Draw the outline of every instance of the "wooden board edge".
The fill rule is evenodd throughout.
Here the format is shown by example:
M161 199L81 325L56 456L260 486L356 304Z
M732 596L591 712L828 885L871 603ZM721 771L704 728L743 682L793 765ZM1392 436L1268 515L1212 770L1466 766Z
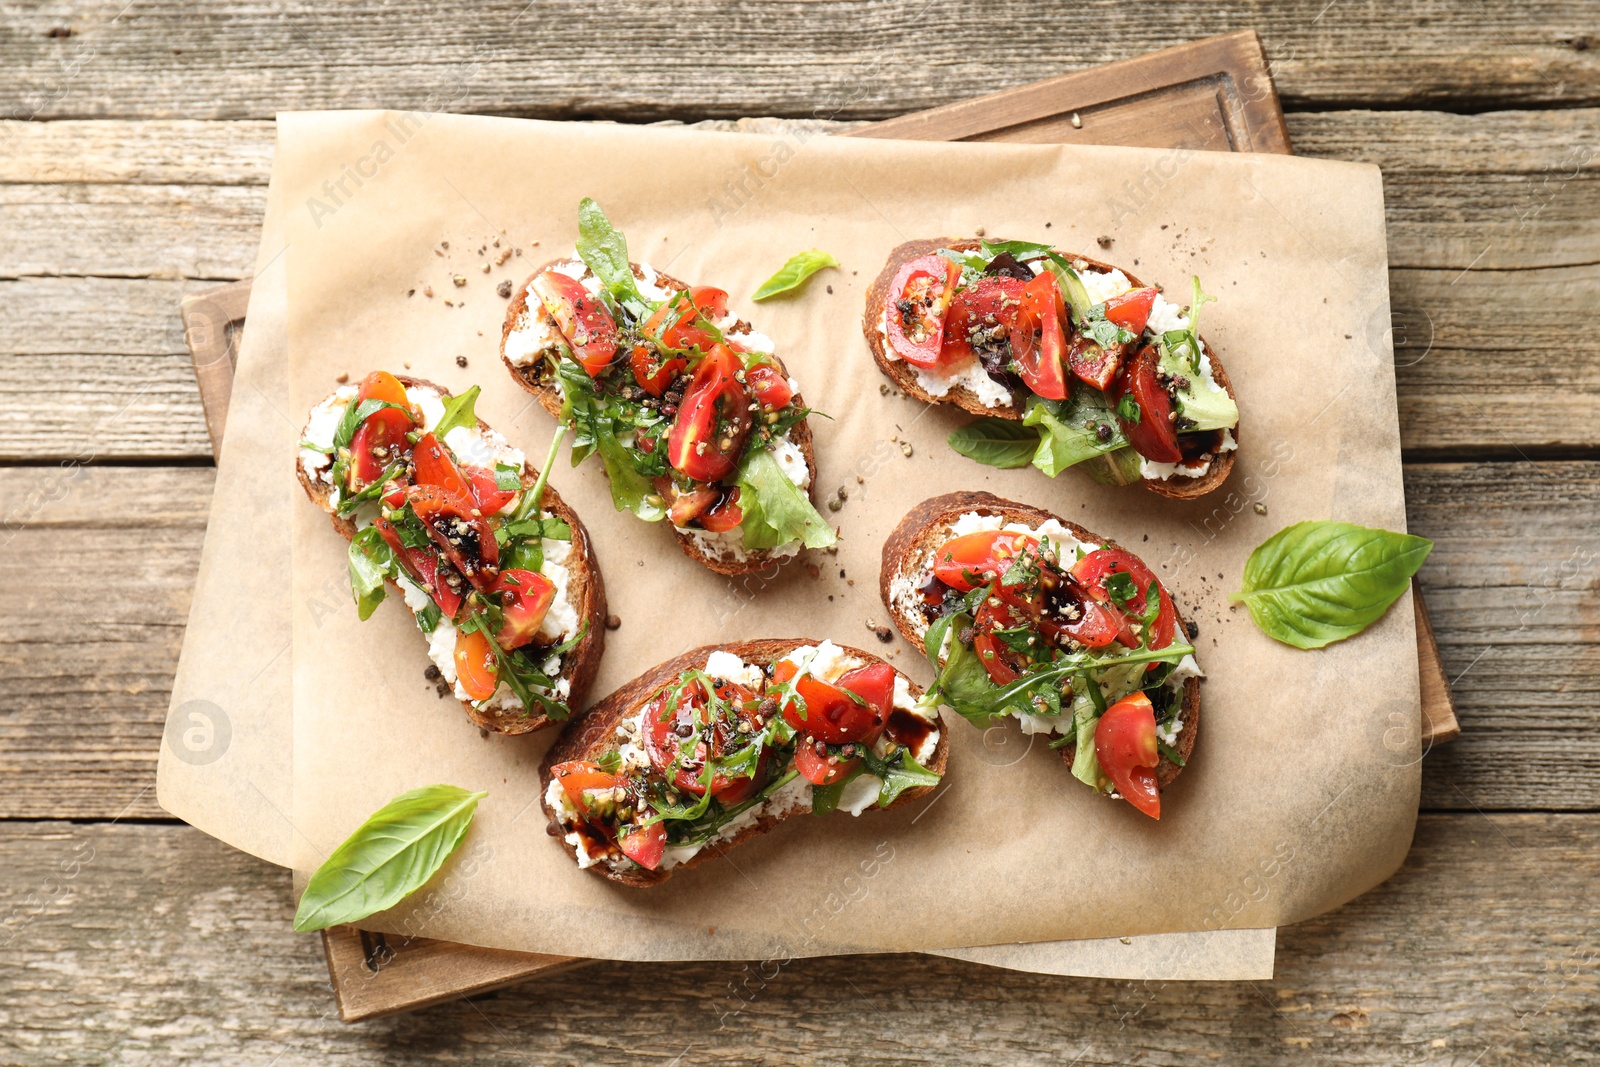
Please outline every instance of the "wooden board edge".
M590 959L515 952L419 938L401 943L385 935L369 933L347 925L322 930L322 942L338 1013L344 1023L361 1022L492 991L534 978L552 976L596 962Z
M180 303L180 315L200 394L214 459L219 454L230 401L239 334L248 308L251 278L186 294Z
M1449 682L1439 651L1420 585L1413 578L1412 591L1417 639L1422 712L1421 739L1424 754L1434 745L1447 743L1458 737L1461 731Z

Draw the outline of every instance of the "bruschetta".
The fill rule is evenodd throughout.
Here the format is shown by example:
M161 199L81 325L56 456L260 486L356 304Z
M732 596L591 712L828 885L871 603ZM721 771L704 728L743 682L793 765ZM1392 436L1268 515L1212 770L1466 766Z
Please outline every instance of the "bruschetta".
M1059 749L1072 774L1098 792L1118 795L1152 818L1160 815L1160 790L1176 778L1193 753L1199 723L1200 677L1186 622L1154 573L1133 552L1047 512L983 493L961 492L926 500L903 518L884 545L879 591L901 635L925 653L938 676L927 695L981 727L1014 716L1026 734L1059 735L1050 746Z
M666 519L684 552L713 571L732 575L754 572L798 554L802 547L821 548L834 544L835 534L810 501L816 470L807 406L770 340L729 309L727 293L720 289L690 285L629 259L626 242L591 199L580 206L580 238L574 255L545 264L514 294L503 329L501 356L516 380L554 416L574 429L574 463L596 452L603 462L615 505L651 522Z
M604 644L606 604L601 574L587 532L575 513L505 438L475 417L476 386L458 397L425 380L378 371L356 384L342 385L312 409L301 436L296 474L311 500L331 517L334 526L349 542L349 573L360 618L366 620L391 589L400 593L425 638L434 668L477 726L505 734L522 734L568 720L582 701L596 672Z
M613 881L635 887L649 886L802 814L852 813L910 803L936 786L945 770L949 746L936 709L921 700L921 690L888 664L858 649L806 639L764 639L697 648L657 666L605 698L562 732L543 763L541 782L550 831L580 866Z
M1222 485L1233 466L1240 416L1228 374L1197 330L1200 308L1208 301L1195 278L1187 307L1169 302L1160 290L1104 262L1031 242L941 239L910 241L897 247L868 291L863 330L879 368L906 394L925 403L950 403L985 418L950 435L951 447L976 460L1005 468L1032 464L1051 476L1079 464L1096 480L1114 484L1138 483L1160 495L1183 499L1199 497Z

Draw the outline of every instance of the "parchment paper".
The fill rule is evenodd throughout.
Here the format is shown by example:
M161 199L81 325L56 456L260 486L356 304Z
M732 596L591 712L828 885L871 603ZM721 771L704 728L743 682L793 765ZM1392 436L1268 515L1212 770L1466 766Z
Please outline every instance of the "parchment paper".
M284 329L286 283L280 182L274 170L247 314L249 325L239 351L207 529L158 764L156 797L164 809L231 845L280 866L290 865L292 730L288 510L301 492L289 464L268 459L291 453L301 426L290 415Z
M285 116L280 158L288 212L291 400L302 411L329 389L334 375L411 362L411 371L453 387L484 386L479 413L535 456L553 427L495 361L502 306L472 252L500 230L524 251L517 281L540 259L570 250L579 196L596 195L628 235L636 258L735 294L733 303L774 339L816 408L821 498L845 485L841 549L764 582L720 580L681 557L664 532L613 512L598 467L557 470L556 483L593 531L621 629L612 634L597 693L692 643L801 631L858 643L885 617L876 595L877 549L891 525L920 498L954 488L984 488L1051 509L1142 551L1201 626L1200 655L1208 674L1199 748L1156 824L1084 791L1042 744L953 722L949 787L913 810L796 822L648 893L621 889L581 871L544 835L534 772L546 739L479 738L452 701L438 701L410 657L422 640L398 604L359 625L350 606L322 603L325 575L342 573L344 545L310 505L294 510L295 868L308 871L372 809L402 790L437 780L488 790L468 846L438 885L370 926L529 951L648 959L753 958L1280 925L1323 912L1382 880L1402 861L1416 818L1416 740L1392 747L1391 714L1418 715L1414 631L1405 603L1360 638L1311 655L1271 643L1224 603L1250 548L1285 523L1323 516L1404 529L1392 363L1379 323L1388 323L1381 189L1376 168L1299 160L1122 149L813 140L791 146L762 137L436 116L406 127L384 114ZM863 290L893 244L911 237L978 230L1089 249L1097 234L1116 238L1108 257L1181 293L1192 269L1222 298L1203 330L1224 359L1242 398L1245 430L1231 492L1186 505L1081 479L983 469L948 452L942 437L964 417L882 394L859 331ZM754 309L741 298L796 249L832 250L846 269L817 278L806 296ZM923 681L928 668L904 653L896 662Z

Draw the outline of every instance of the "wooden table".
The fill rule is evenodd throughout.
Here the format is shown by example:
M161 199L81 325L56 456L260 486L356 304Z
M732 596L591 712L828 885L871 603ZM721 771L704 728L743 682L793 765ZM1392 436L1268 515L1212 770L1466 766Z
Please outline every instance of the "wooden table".
M716 2L620 9L578 3L186 4L88 0L0 11L0 272L0 694L0 1061L306 1063L539 1062L1266 1062L1519 1064L1600 1062L1600 891L1600 612L1592 595L1600 549L1600 162L1600 18L1591 2L1375 5L1351 1L1105 6ZM1423 813L1411 859L1392 882L1339 911L1281 933L1274 982L1177 985L1043 978L903 955L795 962L775 973L735 967L612 965L352 1028L336 1022L316 938L292 933L286 876L167 819L154 801L153 766L212 480L206 431L175 308L183 294L251 271L277 109L385 105L540 117L694 121L764 114L841 121L882 118L1248 25L1262 32L1299 154L1376 162L1385 169L1410 527L1438 544L1421 575L1466 732L1424 762Z

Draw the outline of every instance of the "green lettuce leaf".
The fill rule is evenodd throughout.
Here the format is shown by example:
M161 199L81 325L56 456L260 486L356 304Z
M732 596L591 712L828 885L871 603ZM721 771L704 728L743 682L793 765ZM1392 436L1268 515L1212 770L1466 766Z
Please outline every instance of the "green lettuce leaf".
M770 550L799 540L807 548L825 548L837 542L837 534L814 508L806 492L789 479L770 450L751 449L746 455L738 472L737 483L741 489L739 504L743 511L742 527L745 549L752 551Z

